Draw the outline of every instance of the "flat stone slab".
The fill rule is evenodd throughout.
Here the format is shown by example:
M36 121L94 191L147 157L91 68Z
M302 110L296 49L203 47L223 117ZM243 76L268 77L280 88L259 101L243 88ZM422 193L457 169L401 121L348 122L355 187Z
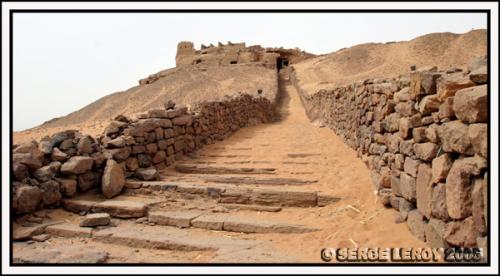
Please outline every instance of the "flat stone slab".
M177 172L193 174L275 174L275 168L258 168L236 167L226 167L214 166L200 165L180 164L176 164L175 168Z
M202 238L191 235L184 230L172 228L158 227L144 227L140 228L136 227L126 227L128 228L113 227L95 232L94 239L101 242L122 245L131 247L170 250L189 251L216 250L219 248L213 245L207 238Z
M319 203L318 192L300 191L294 191L281 189L263 188L262 187L256 188L245 186L237 186L224 184L212 183L178 182L151 181L149 182L140 182L144 185L141 189L127 190L140 193L144 190L163 191L169 191L183 193L205 195L218 199L219 203L228 204L260 205L267 206L313 207L323 206L337 202L341 198L332 196L323 196L320 192L321 200Z
M85 200L79 199L63 199L62 201L62 205L64 209L71 212L80 214L81 213L86 213L90 212L90 211L96 203L99 203L96 201Z
M52 246L47 248L43 247L33 248L19 248L14 245L13 260L14 263L45 264L43 263L70 263L87 264L104 263L108 257L108 253L104 251L83 246L63 245L59 246Z
M198 177L202 179L206 182L233 184L239 185L240 184L266 185L305 185L318 182L317 180L309 180L293 178L260 178L245 176L247 177L227 176L217 176L208 175Z
M90 238L92 235L92 228L86 227L80 227L76 225L68 223L64 223L60 224L49 226L45 229L45 233L52 234L50 235L69 238L78 237Z
M104 226L109 224L110 222L110 215L106 213L92 213L94 214L89 214L84 217L81 221L79 225L82 227L87 227Z
M191 221L191 226L193 227L213 230L237 232L250 233L304 233L316 231L319 229L309 228L301 225L281 223L258 219L238 217L224 214L205 214L196 218Z
M120 200L108 200L95 204L91 211L97 213L107 213L114 217L125 218L137 218L145 216L147 211L147 207L145 203L140 202L136 201Z
M220 214L207 214L197 217L198 218L192 220L191 223L192 227L205 229L222 231L225 218L224 220L224 215Z
M16 241L30 240L32 237L33 236L39 235L44 233L44 228L46 227L38 226L34 226L30 227L18 227L14 229L13 234L13 240Z
M56 222L50 222L34 226L27 227L23 227L19 226L18 227L14 227L13 232L13 240L16 241L22 241L32 239L33 236L35 236L43 234L48 226L54 225L62 223L63 222L58 221Z
M269 206L257 205L237 204L233 204L227 203L229 204L219 204L222 206L228 209L245 210L257 211L268 212L278 212L282 210L282 207L276 206Z
M164 225L174 226L183 228L190 227L191 220L192 220L201 215L201 212L193 211L155 211L149 213L148 218L148 222L153 222L157 224Z

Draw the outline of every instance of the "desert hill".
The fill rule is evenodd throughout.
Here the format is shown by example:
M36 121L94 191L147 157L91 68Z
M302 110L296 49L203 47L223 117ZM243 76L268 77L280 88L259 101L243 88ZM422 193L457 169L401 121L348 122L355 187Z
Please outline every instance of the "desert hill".
M79 110L62 117L53 119L34 128L14 133L14 142L21 142L31 138L36 139L69 128L77 129L92 135L100 134L110 120L118 114L130 115L161 106L169 100L188 105L201 101L217 100L226 95L232 95L239 92L255 95L262 89L262 96L273 97L277 90L276 69L258 65L252 60L246 64L240 64L240 60L248 62L250 57L257 59L263 57L252 47L245 48L244 43L240 45L229 45L199 50L187 49L189 60L210 56L212 51L218 53L217 60L238 59L238 64L225 65L203 64L186 65L162 71L154 75L159 77L154 82L133 87L125 91L110 94ZM420 67L435 65L442 69L453 67L464 67L474 58L486 55L487 45L487 30L472 30L464 34L442 33L432 33L407 41L384 43L370 43L358 45L321 56L305 55L293 62L293 56L287 56L295 69L301 86L309 93L313 93L322 88L328 88L358 80L370 78L396 76L409 70L411 64ZM264 51L268 61L276 58L277 53L259 47L257 51Z
M294 65L297 75L302 87L309 93L314 93L319 89L331 87L369 78L386 77L394 77L409 70L411 65L415 65L419 68L427 66L437 66L441 69L456 67L464 68L473 59L487 54L487 30L481 29L462 34L446 33L432 33L418 37L409 41L382 43L370 43L358 45L340 50L329 54L315 57L298 63Z
M170 99L180 105L189 105L203 101L214 101L222 98L227 95L233 95L239 93L258 95L258 90L262 90L260 95L271 98L277 92L277 79L275 70L260 66L244 65L236 65L231 67L227 66L214 67L208 66L192 66L169 69L158 73L161 77L153 83L135 86L123 92L117 92L106 96L82 108L63 117L53 119L41 125L34 128L15 133L13 138L16 142L31 138L38 139L46 135L70 128L79 130L92 135L100 134L111 119L120 114L131 115L160 107Z

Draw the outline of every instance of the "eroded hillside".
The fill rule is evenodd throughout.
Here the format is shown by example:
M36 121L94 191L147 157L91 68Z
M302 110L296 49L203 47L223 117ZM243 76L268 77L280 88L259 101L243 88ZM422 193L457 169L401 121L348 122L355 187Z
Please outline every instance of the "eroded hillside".
M471 31L464 34L442 33L433 33L418 37L409 41L386 43L368 43L342 49L333 53L309 59L294 65L299 80L303 89L309 93L313 93L321 89L328 89L336 86L370 78L379 78L396 77L402 72L409 71L411 65L416 65L417 69L427 66L437 66L441 69L446 69L452 67L465 67L472 59L486 55L487 45L487 33L485 29Z
M238 93L243 93L251 95L260 95L270 99L276 95L277 87L276 70L259 66L243 65L217 67L203 66L198 66L175 68L160 72L162 77L150 84L136 86L122 92L118 92L104 97L68 115L48 122L35 128L16 133L14 140L17 142L32 138L37 139L64 129L73 128L92 135L100 134L111 119L120 114L129 115L146 111L153 108L162 107L165 102L172 100L179 104L189 105L202 101L216 101L227 95L234 95ZM260 89L262 93L258 94Z

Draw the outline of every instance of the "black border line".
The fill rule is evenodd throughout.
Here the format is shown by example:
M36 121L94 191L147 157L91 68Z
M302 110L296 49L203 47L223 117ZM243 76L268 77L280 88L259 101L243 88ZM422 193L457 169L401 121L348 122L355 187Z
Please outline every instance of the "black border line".
M10 51L9 56L10 84L9 88L10 100L9 104L10 110L10 144L9 152L12 157L13 131L13 41L13 13L284 13L389 13L487 13L487 41L488 73L489 77L491 72L491 10L487 9L418 9L411 10L405 9L295 9L251 9L247 10L227 9L205 9L201 10L185 9L84 9L80 10L74 9L10 9L9 14L9 45ZM12 238L13 226L12 220L10 220L10 266L15 267L115 267L139 266L158 267L178 267L185 266L202 267L206 266L215 267L233 267L258 266L291 267L298 266L305 267L346 266L351 267L366 266L389 267L459 267L463 266L470 267L491 267L491 254L488 254L487 263L397 263L325 263L212 263L168 263L164 264L158 263L151 264L147 263L120 263L104 264L13 264L13 242ZM487 185L489 198L488 203L488 237L491 236L491 195L490 191L491 165L490 137L491 131L490 123L491 119L491 92L490 79L488 79L488 140L488 174ZM12 219L12 181L9 186L11 195L9 204ZM491 246L491 239L488 238L488 253ZM11 161L10 168L10 176L13 180ZM272 2L304 2L302 1L279 1ZM202 2L200 1L182 1L186 2ZM409 1L413 2L428 2L426 1ZM480 1L484 2L498 2L496 1ZM259 0L251 2L265 2ZM19 1L6 1L10 3ZM50 3L59 1L46 1ZM128 3L137 1L124 1ZM469 1L456 1L460 2L471 2ZM95 2L93 1L81 1L85 2ZM217 1L220 3L225 1Z

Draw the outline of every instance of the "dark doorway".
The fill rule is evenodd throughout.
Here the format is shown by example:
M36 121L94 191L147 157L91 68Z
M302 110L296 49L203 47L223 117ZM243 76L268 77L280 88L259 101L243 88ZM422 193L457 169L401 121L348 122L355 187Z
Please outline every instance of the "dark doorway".
M289 64L289 62L287 58L278 57L277 60L277 69L278 71L285 67L287 67Z

